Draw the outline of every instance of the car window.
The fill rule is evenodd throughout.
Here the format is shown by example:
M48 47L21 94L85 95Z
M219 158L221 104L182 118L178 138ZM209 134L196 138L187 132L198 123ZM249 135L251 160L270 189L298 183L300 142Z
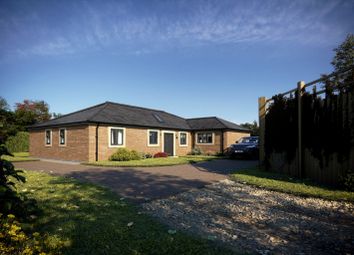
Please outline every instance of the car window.
M239 143L258 143L258 138L254 138L244 137L245 138L241 138L238 142Z

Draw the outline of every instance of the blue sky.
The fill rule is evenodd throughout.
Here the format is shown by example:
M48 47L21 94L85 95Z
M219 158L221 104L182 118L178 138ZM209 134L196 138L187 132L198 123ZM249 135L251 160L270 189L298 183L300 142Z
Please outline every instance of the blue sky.
M270 96L293 88L299 80L310 81L318 78L320 74L333 71L330 62L333 56L333 49L344 40L347 34L354 32L354 0L334 1L321 0L317 1L237 1L233 0L197 1L190 0L182 1L54 1L48 0L6 1L0 0L0 93L11 105L24 99L45 100L50 106L50 112L66 113L106 101L111 101L160 109L185 117L218 116L237 123L257 120L257 100L259 96Z

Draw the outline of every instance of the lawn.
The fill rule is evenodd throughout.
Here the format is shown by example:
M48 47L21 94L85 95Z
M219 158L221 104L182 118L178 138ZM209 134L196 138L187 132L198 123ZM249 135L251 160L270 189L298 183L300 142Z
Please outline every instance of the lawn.
M126 161L113 161L105 160L96 162L92 162L84 163L84 164L100 166L121 167L143 167L164 166L179 165L184 164L188 164L212 160L217 159L222 157L214 156L182 156L180 157L155 158L154 158Z
M2 156L3 159L13 162L30 161L38 161L38 159L33 158L29 157L29 153L27 152L15 152L11 154L15 155L13 156L15 157L7 156Z
M289 177L289 176L281 174L263 171L256 169L248 169L239 171L231 175L232 179L239 182L244 182L250 185L254 185L260 187L276 191L293 194L301 196L310 197L316 197L331 200L343 201L347 201L354 202L354 192L349 192L341 190L336 190L326 187L318 185L310 181L306 180L301 180Z
M54 248L59 242L65 244L62 250L63 254L79 255L84 254L231 254L234 253L208 240L195 237L171 229L140 212L138 208L121 199L115 194L105 188L90 184L80 182L71 178L56 177L37 172L27 172L26 176L28 180L26 184L19 185L19 190L38 201L39 212L31 230L49 234L50 243ZM25 230L32 225L24 225Z

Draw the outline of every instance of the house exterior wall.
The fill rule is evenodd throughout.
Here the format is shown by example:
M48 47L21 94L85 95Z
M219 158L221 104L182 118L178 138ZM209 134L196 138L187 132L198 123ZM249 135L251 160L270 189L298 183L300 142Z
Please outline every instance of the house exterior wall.
M52 128L37 130L31 130L29 133L29 152L30 156L39 158L56 159L60 160L81 161L87 161L89 153L89 129L87 125L83 126L65 127L66 131L66 145L59 145L59 128ZM45 144L45 130L52 130L52 143L50 146Z
M215 154L221 151L222 133L221 131L216 131L208 130L206 131L196 131L193 139L194 139L194 143L196 148L198 148L203 152L201 153L211 154ZM203 133L205 132L212 132L213 134L213 143L211 144L199 144L197 141L197 134L199 133Z
M125 145L121 147L141 152L153 154L163 151L163 132L174 132L174 137L175 155L180 156L186 155L192 150L193 146L201 149L203 153L215 154L221 151L221 143L223 143L223 149L225 149L237 140L242 137L251 135L248 133L244 133L233 131L206 131L213 132L213 144L198 144L196 140L198 131L193 134L187 131L187 146L180 146L179 136L181 131L177 130L150 129L146 128L123 127L125 130ZM84 126L66 127L66 146L59 146L59 128L49 128L52 132L52 143L50 147L45 145L45 129L30 131L30 155L34 157L42 158L77 161L95 161L96 157L96 125L82 125ZM98 160L106 160L120 147L109 147L109 127L121 127L119 126L99 125L98 132ZM159 130L159 144L156 146L148 146L148 130Z
M250 136L250 133L241 132L233 131L215 131L210 130L206 131L196 131L193 140L194 138L194 144L196 148L200 148L203 153L210 154L215 154L225 150L227 148L232 144L234 144L236 140L240 139L241 137ZM211 144L198 144L197 141L197 135L198 133L202 133L204 132L212 132L213 134L213 143ZM223 143L223 146L220 145Z
M235 144L237 140L241 139L239 138L250 136L250 133L239 132L235 131L227 131L225 132L224 133L224 149L228 148L231 144Z
M187 146L180 146L179 141L179 130L169 130L157 129L141 128L118 126L100 125L98 129L98 133L99 137L98 146L99 150L98 156L98 160L106 160L119 148L126 148L131 150L135 150L139 152L154 154L163 151L163 132L174 132L174 137L175 155L181 156L186 154L191 151L191 136L190 132L187 132ZM116 147L109 147L109 127L125 128L125 137L124 146ZM89 127L89 142L90 146L89 153L89 161L95 161L95 156L96 140L95 142L96 126L91 124ZM159 130L159 141L158 145L154 146L148 146L148 130Z

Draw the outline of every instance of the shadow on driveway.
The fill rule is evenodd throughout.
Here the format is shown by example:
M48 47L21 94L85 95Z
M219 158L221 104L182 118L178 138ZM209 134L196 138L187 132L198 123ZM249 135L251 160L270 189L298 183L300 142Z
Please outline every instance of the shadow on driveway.
M112 168L96 167L81 165L75 165L56 162L41 161L27 162L19 162L15 163L15 167L30 170L41 171L52 174L69 177L98 184L109 188L120 195L135 203L142 203L152 199L164 198L186 191L192 188L199 188L211 183L228 178L228 174L237 170L251 167L257 165L257 161L221 160L210 161L193 164L158 167L122 167Z

